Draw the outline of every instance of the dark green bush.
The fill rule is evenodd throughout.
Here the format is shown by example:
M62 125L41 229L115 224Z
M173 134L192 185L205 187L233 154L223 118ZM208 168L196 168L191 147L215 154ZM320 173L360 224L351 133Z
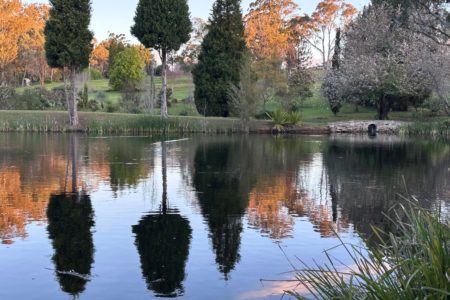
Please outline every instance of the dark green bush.
M12 109L13 104L14 106L14 101L16 97L15 89L11 87L0 87L0 110L7 110Z
M110 99L107 99L105 102L105 108L108 113L113 113L118 111L119 109L119 105L117 103Z

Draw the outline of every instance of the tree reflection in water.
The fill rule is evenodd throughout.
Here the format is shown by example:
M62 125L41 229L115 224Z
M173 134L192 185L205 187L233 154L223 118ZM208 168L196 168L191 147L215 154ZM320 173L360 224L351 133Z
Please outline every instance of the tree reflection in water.
M240 159L248 153L248 149L242 149L242 144L236 143L222 143L221 142L198 146L194 161L195 171L193 180L202 212L208 224L213 247L216 257L216 262L219 268L220 272L224 274L226 281L229 277L229 273L233 270L240 259L239 248L240 250L241 234L243 229L242 218L248 205L248 189L247 182L254 179L253 177L240 174L246 169L244 164L239 165Z
M162 174L163 182L162 205L160 211L152 213L144 218L136 225L132 227L133 232L136 236L135 243L140 256L142 271L149 290L152 290L158 297L178 297L184 293L183 284L182 284L185 279L185 269L186 263L189 253L190 242L192 237L192 230L188 220L182 217L177 210L168 209L167 198L167 153L166 142L161 142L162 156Z
M91 271L91 267L93 263L94 247L91 229L94 224L93 215L94 215L90 197L82 193L70 193L51 196L47 211L49 237L52 241L53 246L55 253L52 259L55 265L56 274L63 291L75 296L83 292Z
M148 215L141 220L138 225L133 226L133 232L136 236L136 245L140 256L143 275L147 283L148 288L153 291L157 296L172 297L181 296L184 292L182 284L185 278L185 267L188 256L192 230L188 220L184 218L175 210L169 210L164 213L159 213Z
M55 265L56 273L58 280L63 291L72 295L76 296L80 294L85 290L85 286L90 277L91 267L93 263L94 247L91 229L94 225L94 214L91 202L90 196L83 191L79 193L77 184L78 176L78 135L72 135L70 139L71 177L71 193L64 192L50 197L47 212L48 225L47 230L55 251L52 259ZM66 174L66 181L68 181L68 174Z

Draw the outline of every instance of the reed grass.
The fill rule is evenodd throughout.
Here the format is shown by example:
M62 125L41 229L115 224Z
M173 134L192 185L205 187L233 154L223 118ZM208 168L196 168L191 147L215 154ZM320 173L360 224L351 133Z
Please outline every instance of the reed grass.
M423 136L435 138L450 138L450 121L446 120L441 121L427 122L417 122L402 128L401 133L404 135L419 136Z
M240 132L241 125L238 119L226 118L181 117L171 117L167 120L162 120L159 116L145 115L120 114L98 113L79 113L80 125L78 128L71 128L68 124L68 117L66 112L44 111L0 111L0 132L53 132L60 133L74 131L80 131L92 134L150 134L173 133L227 133ZM261 124L261 122L253 122L252 127L256 130Z
M399 205L390 221L399 230L395 234L386 232L374 228L374 232L379 241L379 245L370 246L364 249L360 247L346 244L341 240L341 245L350 256L354 266L345 268L345 272L338 267L341 263L333 258L329 251L325 252L327 264L310 267L304 264L304 269L297 272L297 279L301 285L307 288L314 299L390 299L394 300L437 299L450 299L450 225L447 218L419 207L415 203L406 206ZM289 293L298 299L307 299L294 292Z

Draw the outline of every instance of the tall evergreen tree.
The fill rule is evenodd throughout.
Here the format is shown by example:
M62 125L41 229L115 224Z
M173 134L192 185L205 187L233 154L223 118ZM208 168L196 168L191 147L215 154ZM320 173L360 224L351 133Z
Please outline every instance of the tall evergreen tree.
M46 24L45 31L46 40L45 47L47 59L49 66L70 71L71 92L69 94L66 89L66 98L68 106L70 125L75 127L78 126L77 95L76 84L75 84L77 73L89 65L89 60L93 47L92 43L93 35L89 28L91 17L91 0L50 0L51 8L49 18Z
M179 50L181 45L189 41L192 29L192 25L190 19L189 8L186 0L139 0L134 20L135 24L131 29L131 33L147 48L153 48L159 51L162 59L162 90L161 113L162 118L168 118L167 107L167 57L169 52Z
M332 69L335 70L339 70L340 64L341 54L342 50L341 45L341 29L339 28L337 28L336 32L335 43L334 54L332 60Z
M199 61L193 72L195 87L195 101L197 109L202 115L209 116L216 116L229 117L231 108L230 89L231 84L238 85L240 81L240 71L246 49L246 45L244 35L244 28L240 0L217 0L213 6L212 14L209 21L208 32L202 44L202 51L199 57Z

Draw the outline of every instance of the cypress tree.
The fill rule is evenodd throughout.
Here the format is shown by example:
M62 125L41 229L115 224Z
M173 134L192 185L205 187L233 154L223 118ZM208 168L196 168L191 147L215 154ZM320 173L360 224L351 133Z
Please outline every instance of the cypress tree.
M153 48L159 51L162 59L162 93L161 114L162 118L168 118L167 107L167 56L169 52L179 50L181 45L187 42L190 38L190 34L192 30L192 25L190 19L189 8L186 0L139 0L134 19L135 24L131 29L131 33L147 48Z
M334 54L332 60L332 69L335 70L339 70L340 66L341 52L342 52L341 43L341 29L339 28L337 28L336 32L335 43Z
M209 20L208 32L202 44L202 50L200 55L198 64L193 71L193 77L195 85L195 104L200 114L207 116L217 116L228 117L231 111L230 86L239 84L240 80L240 71L246 49L246 45L244 35L244 28L240 0L217 0L213 6L212 14Z
M45 29L46 42L45 47L47 60L50 67L63 69L63 71L68 70L70 73L71 91L70 95L66 89L66 99L68 106L70 125L74 127L78 126L77 93L75 81L77 73L89 65L89 58L93 48L92 41L93 35L89 28L91 16L91 0L50 0L51 8L49 18L46 24Z

